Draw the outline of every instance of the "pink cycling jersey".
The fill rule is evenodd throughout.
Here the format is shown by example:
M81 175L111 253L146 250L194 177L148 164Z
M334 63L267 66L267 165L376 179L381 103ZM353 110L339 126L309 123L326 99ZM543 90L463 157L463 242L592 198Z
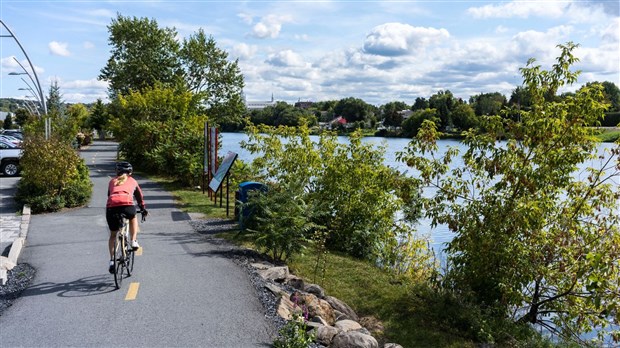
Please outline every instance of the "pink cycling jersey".
M118 186L115 184L117 179L113 179L109 182L107 203L106 204L106 208L122 206L130 206L134 204L134 197L141 208L144 208L143 194L136 180L129 176L124 183Z

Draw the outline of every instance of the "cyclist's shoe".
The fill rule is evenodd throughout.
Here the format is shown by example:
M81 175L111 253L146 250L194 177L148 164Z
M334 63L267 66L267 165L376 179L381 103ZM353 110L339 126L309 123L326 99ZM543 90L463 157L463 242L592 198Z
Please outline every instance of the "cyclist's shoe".
M109 262L109 273L114 274L114 262L115 261L111 260Z
M140 247L137 241L138 240L135 240L131 241L131 246L134 251L139 249Z

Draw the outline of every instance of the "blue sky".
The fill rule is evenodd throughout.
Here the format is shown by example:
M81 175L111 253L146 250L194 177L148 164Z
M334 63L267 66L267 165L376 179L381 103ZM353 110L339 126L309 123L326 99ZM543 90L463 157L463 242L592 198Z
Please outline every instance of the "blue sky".
M555 45L572 41L581 45L575 53L582 60L576 67L583 71L579 81L570 91L590 81L611 81L620 87L620 12L618 0L556 1L282 1L51 1L1 0L0 17L18 39L33 63L46 95L52 81L57 81L65 101L74 103L107 100L107 84L96 79L110 55L108 26L117 14L155 19L161 27L175 27L181 40L201 29L213 36L219 47L229 53L229 58L238 60L246 85L244 90L248 100L269 100L273 93L274 99L290 102L327 100L354 97L376 105L398 100L412 105L416 97L428 97L440 90L450 90L455 96L466 99L475 94L498 91L509 97L512 90L522 82L519 70L532 57L547 70L560 52ZM27 59L11 37L2 37L0 41L0 97L26 98L30 92L18 89L28 87L20 76L10 76L9 72L22 72L15 58L29 70ZM2 36L9 33L2 27Z

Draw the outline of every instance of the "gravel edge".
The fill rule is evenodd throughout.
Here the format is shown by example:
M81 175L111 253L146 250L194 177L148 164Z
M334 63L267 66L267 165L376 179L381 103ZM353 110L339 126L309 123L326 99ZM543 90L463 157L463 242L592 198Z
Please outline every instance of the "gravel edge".
M11 307L15 300L19 298L22 292L30 285L36 274L36 270L30 265L26 263L21 263L16 265L13 269L7 272L7 281L4 285L0 285L0 316L2 316L3 312L10 307Z

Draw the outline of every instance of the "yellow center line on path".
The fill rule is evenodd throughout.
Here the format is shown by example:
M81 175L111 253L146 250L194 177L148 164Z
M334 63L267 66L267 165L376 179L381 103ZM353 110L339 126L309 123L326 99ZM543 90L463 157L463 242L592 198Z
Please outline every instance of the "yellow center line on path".
M135 252L136 256L141 256L143 252L143 248L142 247L138 248Z
M127 294L125 298L126 301L133 300L135 300L136 299L140 283L136 282L132 282L129 287Z

